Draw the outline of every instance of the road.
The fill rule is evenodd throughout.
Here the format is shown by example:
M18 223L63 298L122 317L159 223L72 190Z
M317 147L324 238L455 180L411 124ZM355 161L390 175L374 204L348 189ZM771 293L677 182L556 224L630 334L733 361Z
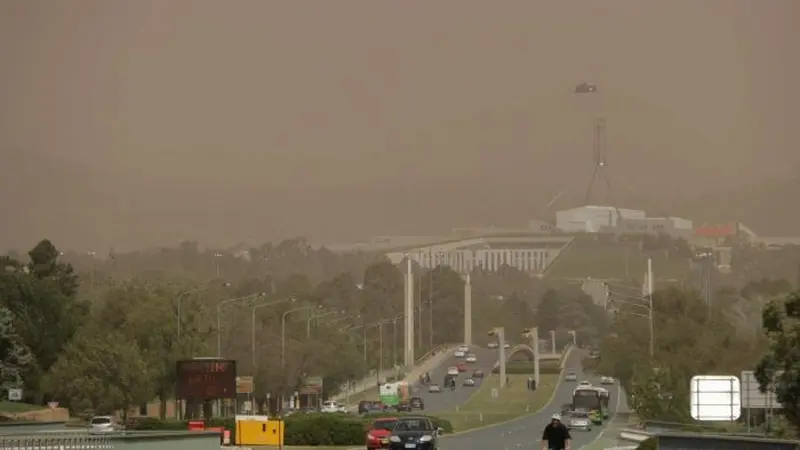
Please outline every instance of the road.
M552 414L560 411L562 404L571 403L571 395L576 383L561 381L550 404L539 413L532 416L525 417L500 425L456 435L443 437L439 445L440 450L481 450L488 449L501 450L518 449L527 447L539 449L541 445L541 434L543 429L549 421ZM577 431L572 433L573 439L572 448L578 450L594 441L604 434L604 427L594 427L591 432ZM573 370L579 374L579 379L587 379L596 385L600 384L600 377L581 377L580 362L583 352L579 351L572 351L567 365L568 369ZM609 407L613 413L619 406L626 408L624 397L617 386L606 386L610 394Z
M466 363L468 371L459 375L456 390L452 391L443 387L443 382L448 368L464 362L464 358L457 358L453 356L455 350L451 350L448 357L430 373L432 383L438 384L444 388L441 393L428 393L427 386L422 386L416 383L412 386L412 396L422 397L425 407L425 413L434 414L438 411L454 410L459 405L463 404L478 387L462 387L461 382L476 369L482 370L488 375L497 359L497 351L479 347L474 345L471 350L477 357L477 363Z

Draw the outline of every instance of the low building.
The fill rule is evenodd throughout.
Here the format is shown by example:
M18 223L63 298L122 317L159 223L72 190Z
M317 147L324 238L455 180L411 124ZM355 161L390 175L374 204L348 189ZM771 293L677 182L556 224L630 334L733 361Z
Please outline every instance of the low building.
M619 223L617 228L611 231L623 234L665 234L674 238L681 238L690 240L694 233L693 225L691 220L675 217L647 217L643 218L624 219Z
M488 236L406 249L390 252L385 255L397 265L407 257L423 268L430 269L440 266L447 266L460 273L468 273L475 269L494 271L505 265L516 268L532 275L542 273L572 239L572 237L535 235L521 236Z
M584 232L595 233L599 232L605 228L615 229L619 220L646 219L646 214L644 211L606 206L588 205L584 206L556 212L556 228L567 233L580 233Z

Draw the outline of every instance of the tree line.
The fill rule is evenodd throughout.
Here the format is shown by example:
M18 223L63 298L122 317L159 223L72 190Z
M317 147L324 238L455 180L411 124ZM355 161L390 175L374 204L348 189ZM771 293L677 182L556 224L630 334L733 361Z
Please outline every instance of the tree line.
M161 415L166 414L166 403L175 396L176 361L199 356L221 356L236 360L238 375L254 375L256 396L292 393L305 375L323 376L328 395L348 380L360 379L372 370L402 365L403 343L404 280L402 271L379 254L339 255L320 250L312 251L301 239L267 247L263 257L234 258L241 271L230 268L186 274L182 269L224 257L205 254L189 244L161 252L165 257L160 263L124 272L104 272L115 264L111 259L77 273L68 257L45 239L28 252L27 260L19 255L2 257L0 280L0 330L3 388L23 387L26 402L41 404L54 398L76 413L123 411L155 399L161 400ZM496 272L472 272L474 330L505 326L511 339L532 325L539 325L544 337L552 329L564 337L569 329L578 329L582 339L597 339L604 329L603 316L581 291L547 290L538 281L508 266ZM463 339L464 278L444 265L428 271L414 266L417 321L416 351L419 355L442 343L457 343ZM239 276L225 278L228 270Z
M696 375L738 375L744 370L755 370L762 390L774 388L784 416L795 433L800 430L800 371L796 363L800 360L798 334L800 330L800 293L791 293L792 285L784 281L764 279L748 284L739 295L719 296L716 304L708 305L697 291L672 287L654 292L652 298L654 350L650 355L649 302L640 295L611 301L613 308L605 337L601 340L599 360L587 359L584 363L599 373L617 378L630 396L629 403L640 419L692 424L689 391L691 378ZM771 299L765 304L760 302L744 313L761 318L755 329L750 328L747 322L734 320L743 313L739 303L754 303L766 295Z

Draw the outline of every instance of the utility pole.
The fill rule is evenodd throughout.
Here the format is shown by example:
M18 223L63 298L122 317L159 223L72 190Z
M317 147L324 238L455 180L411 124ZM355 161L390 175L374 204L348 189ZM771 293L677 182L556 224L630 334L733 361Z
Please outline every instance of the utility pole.
M650 334L649 352L652 360L654 357L654 321L653 298L653 278L652 259L648 257L647 266L647 283L648 305L649 334Z
M534 378L536 383L537 389L540 382L540 359L538 327L533 327L528 329L522 330L524 331L523 335L531 339L531 345L533 350L534 356Z
M505 343L505 335L503 327L497 327L491 330L490 330L488 334L490 337L495 336L498 338L499 350L499 360L500 382L500 387L504 389L507 385L506 360Z
M414 353L414 282L410 257L406 254L405 295L405 322L406 326L405 335L405 353L404 364L407 368L413 366L415 361Z
M472 346L472 291L470 274L466 275L464 290L464 344L468 346Z

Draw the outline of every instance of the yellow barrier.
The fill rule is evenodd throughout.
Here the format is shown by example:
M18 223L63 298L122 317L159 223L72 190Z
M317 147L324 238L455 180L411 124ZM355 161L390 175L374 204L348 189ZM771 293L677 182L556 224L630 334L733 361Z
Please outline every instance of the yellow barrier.
M239 446L273 446L282 447L284 444L284 422L279 419L269 419L268 416L239 416L237 415L235 419L236 429L235 444Z

